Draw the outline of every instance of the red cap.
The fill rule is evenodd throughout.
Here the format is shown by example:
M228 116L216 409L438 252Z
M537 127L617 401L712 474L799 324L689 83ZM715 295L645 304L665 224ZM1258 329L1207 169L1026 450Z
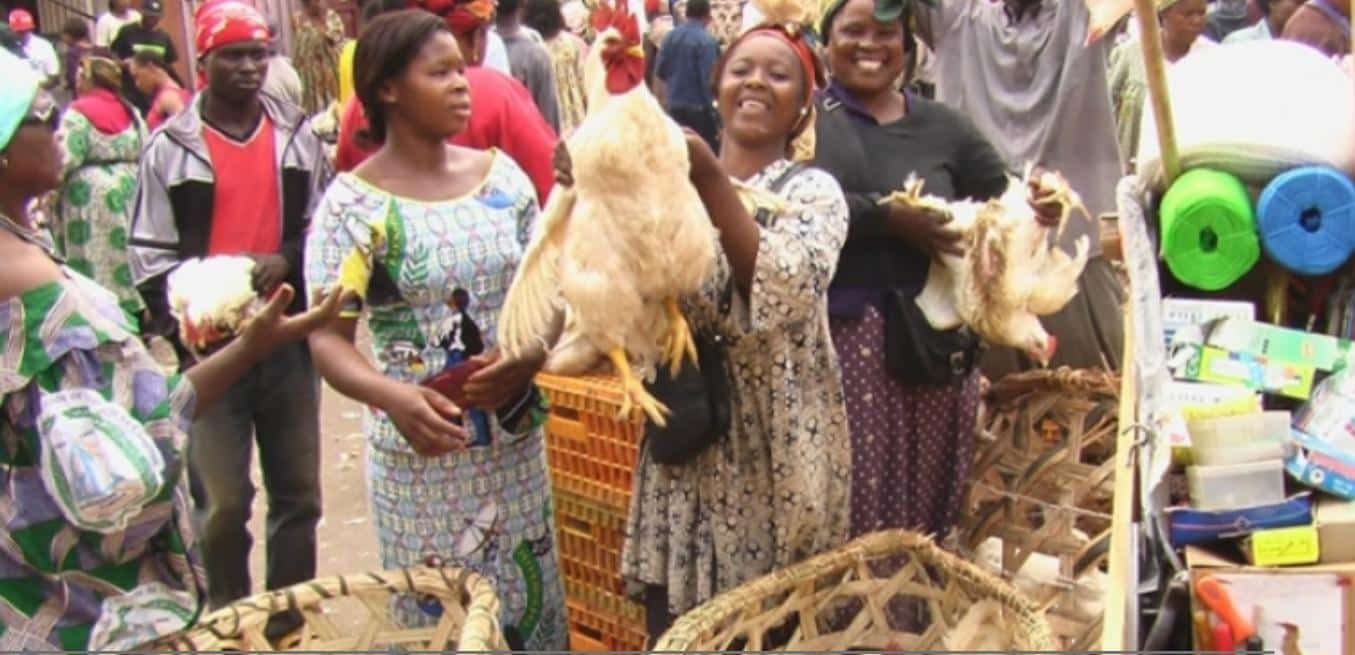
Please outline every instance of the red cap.
M35 23L33 17L29 12L23 9L14 9L9 13L8 20L8 24L11 30L15 32L27 32L35 30Z

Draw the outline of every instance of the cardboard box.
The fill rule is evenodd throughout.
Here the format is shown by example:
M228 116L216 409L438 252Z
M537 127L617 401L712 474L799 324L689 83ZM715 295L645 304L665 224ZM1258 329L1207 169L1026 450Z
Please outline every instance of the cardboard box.
M1192 351L1182 370L1173 374L1179 379L1201 382L1236 385L1259 391L1305 400L1312 392L1316 369L1312 366L1269 360L1265 357L1247 353L1233 352L1209 346L1185 346Z
M1308 434L1295 428L1291 433L1291 441L1295 446L1284 464L1290 475L1305 485L1347 499L1355 499L1355 453Z
M1341 384L1344 380L1333 377L1321 384L1313 391L1311 399L1307 402L1294 414L1292 426L1325 442L1355 447L1355 398L1341 391Z
M1314 516L1316 530L1320 545L1320 564L1355 564L1355 501L1351 501L1324 495L1318 499Z
M1288 566L1314 564L1319 562L1320 550L1318 530L1314 525L1256 531L1244 540L1243 550L1249 564L1256 566Z
M1243 353L1263 357L1272 362L1281 362L1312 367L1327 372L1335 371L1343 366L1345 357L1351 345L1349 341L1328 335L1283 327L1259 322L1226 318L1210 326L1205 345L1236 353Z
M1167 345L1171 344L1173 336L1179 328L1202 325L1219 318L1231 318L1250 321L1255 319L1255 307L1253 303L1242 301L1212 300L1170 297L1162 299L1162 323Z
M1184 551L1191 581L1193 610L1209 611L1194 592L1199 581L1208 576L1215 576L1223 583L1239 612L1254 622L1264 650L1279 654L1291 652L1286 649L1287 629L1281 624L1288 623L1298 627L1292 636L1298 651L1305 655L1355 655L1355 565L1325 565L1282 567L1259 567L1246 565L1240 557L1225 551L1216 551L1190 546Z

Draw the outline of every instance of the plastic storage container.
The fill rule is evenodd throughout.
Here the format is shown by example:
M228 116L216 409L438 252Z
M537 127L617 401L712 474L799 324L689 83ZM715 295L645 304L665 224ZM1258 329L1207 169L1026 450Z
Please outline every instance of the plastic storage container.
M1197 509L1212 511L1242 509L1284 502L1284 467L1282 459L1217 466L1190 466L1187 470L1192 505Z
M1292 415L1286 411L1269 411L1250 414L1191 420L1188 425L1191 441L1193 464L1200 466L1221 466L1284 459Z

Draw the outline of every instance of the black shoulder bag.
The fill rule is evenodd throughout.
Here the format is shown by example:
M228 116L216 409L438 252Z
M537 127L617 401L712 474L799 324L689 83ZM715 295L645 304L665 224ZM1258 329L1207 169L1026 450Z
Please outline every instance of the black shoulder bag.
M885 293L884 342L886 370L897 379L907 384L928 385L947 385L967 375L976 366L981 346L981 340L965 325L948 330L937 330L931 326L922 310L916 303L916 294L893 288Z
M692 331L700 369L687 362L675 378L666 366L660 365L653 383L648 386L648 391L671 411L666 426L660 427L650 422L645 429L645 445L656 463L668 465L685 465L728 433L732 418L730 402L730 382L726 364L727 352L730 345L726 339L710 329ZM791 166L770 185L769 191L778 193L793 176L806 166L797 162ZM717 309L721 316L727 316L731 310L734 284L731 279L722 292ZM759 209L759 223L765 223L765 210Z

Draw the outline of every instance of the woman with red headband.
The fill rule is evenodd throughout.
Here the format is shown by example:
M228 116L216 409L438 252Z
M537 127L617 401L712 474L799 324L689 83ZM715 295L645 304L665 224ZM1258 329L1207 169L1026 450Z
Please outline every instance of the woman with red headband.
M847 229L847 207L840 188L828 173L791 161L792 142L812 126L812 94L822 79L821 67L801 33L767 25L747 32L733 43L716 67L716 98L723 125L718 156L696 132L686 131L691 164L690 177L718 231L721 250L717 271L700 293L683 301L694 330L711 330L727 343L725 374L729 377L730 426L728 432L685 465L658 464L646 448L639 461L622 565L623 576L643 591L650 637L660 635L676 616L737 585L841 544L846 539L850 470L849 438L837 361L829 336L826 293ZM784 199L783 207L747 212L733 188L734 178Z
M465 73L474 101L474 107L468 127L450 139L452 144L479 149L499 148L515 160L531 179L543 204L554 183L552 158L557 139L556 133L540 114L529 92L520 82L501 72L481 65L484 59L494 7L492 0L419 0L418 6L444 19L456 39L467 63ZM355 96L349 100L341 119L335 166L339 172L350 171L380 147L363 138L367 125L367 119L361 102Z
M851 519L853 536L888 528L906 528L944 537L954 523L971 457L979 397L979 374L974 367L974 348L950 379L925 382L893 375L886 367L886 352L896 337L906 348L918 345L908 339L925 330L885 329L892 297L910 303L924 285L931 257L958 250L960 234L946 228L945 218L895 205L878 203L913 173L923 180L926 193L948 199L990 199L1005 191L1008 171L996 150L963 115L943 105L899 90L914 40L909 25L908 0L837 0L828 7L820 24L833 79L818 103L816 163L835 175L845 191L850 210L850 229L829 294L833 338L839 354L852 432L852 482Z

